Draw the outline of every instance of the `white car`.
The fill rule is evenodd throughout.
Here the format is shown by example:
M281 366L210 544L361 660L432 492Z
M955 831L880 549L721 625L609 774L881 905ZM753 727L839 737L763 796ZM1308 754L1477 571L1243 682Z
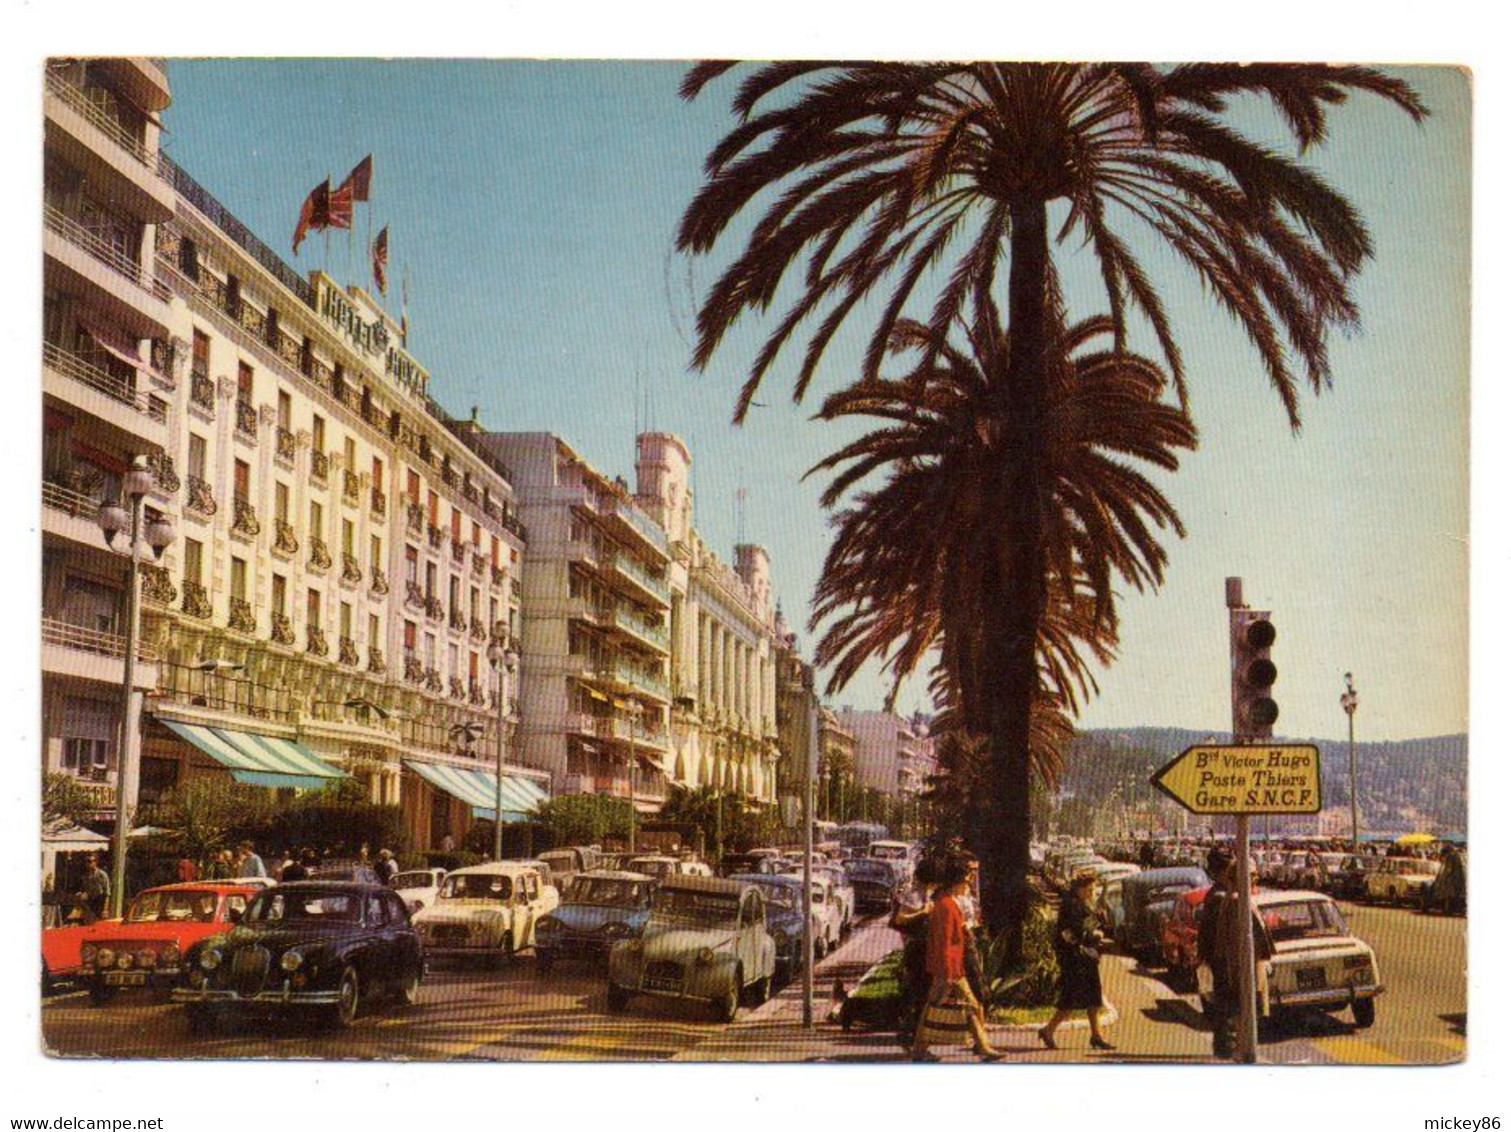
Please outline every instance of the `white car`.
M536 923L559 905L557 889L542 882L539 872L532 865L496 862L452 871L446 876L432 905L412 917L429 958L473 956L507 964L515 952L534 947Z
M433 903L446 875L446 870L438 868L426 868L400 872L392 878L390 885L400 897L412 915Z
M712 876L712 870L703 862L689 859L660 855L647 855L629 858L624 866L627 871L646 875L661 883L674 876Z
M1371 1027L1375 1018L1375 997L1384 992L1374 951L1367 943L1351 934L1333 899L1323 894L1309 891L1261 891L1254 896L1254 907L1273 956L1263 963L1257 993L1260 1018L1270 1019L1288 1010L1313 1007L1333 1012L1349 1007L1358 1028ZM1211 970L1204 964L1198 971L1198 986L1205 1010L1212 994Z
M1424 894L1429 890L1441 867L1439 861L1409 857L1391 857L1386 860L1382 868L1366 877L1366 900L1371 903L1379 901L1398 904L1419 905Z
M823 957L839 945L842 933L842 908L828 879L815 874L811 883L811 902L814 919L813 929L819 958Z
M839 909L840 913L842 934L848 934L853 923L855 912L855 893L848 876L842 867L836 864L814 865L814 872L828 881L831 886L831 894ZM801 866L794 872L801 877Z

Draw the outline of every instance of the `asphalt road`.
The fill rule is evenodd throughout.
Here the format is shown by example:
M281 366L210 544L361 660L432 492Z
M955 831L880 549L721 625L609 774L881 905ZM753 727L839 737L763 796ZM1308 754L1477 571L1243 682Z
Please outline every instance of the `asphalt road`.
M41 1015L45 1045L57 1055L132 1058L246 1058L554 1060L898 1060L902 1056L890 1034L842 1033L825 1021L834 978L850 984L898 942L895 933L873 919L818 968L817 1028L803 1032L796 986L727 1027L710 1020L700 1004L636 998L624 1015L607 1012L602 974L565 964L542 978L527 955L505 971L463 967L432 972L414 1008L365 1013L350 1030L335 1032L280 1022L251 1022L201 1038L189 1034L180 1008L124 995L108 1006L95 1009L81 993L49 998ZM1466 1016L1465 920L1344 904L1343 910L1354 931L1375 947L1387 989L1371 1030L1355 1031L1348 1017L1312 1012L1261 1042L1260 1059L1268 1063L1410 1064L1451 1062L1464 1057ZM1030 1029L994 1032L994 1041L1013 1052L1009 1062L1210 1062L1210 1043L1193 996L1180 994L1130 959L1113 956L1103 961L1104 988L1119 1014L1109 1032L1119 1049L1107 1054L1089 1050L1084 1029L1066 1026L1057 1051L1043 1050Z

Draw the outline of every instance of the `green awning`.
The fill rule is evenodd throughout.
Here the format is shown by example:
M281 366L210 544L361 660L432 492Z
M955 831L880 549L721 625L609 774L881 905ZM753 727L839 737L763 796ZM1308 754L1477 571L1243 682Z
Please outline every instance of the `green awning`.
M348 775L320 758L298 743L278 737L249 732L162 720L167 728L227 768L237 782L275 789L319 789Z
M492 820L500 782L493 773L446 764L406 759L404 765L437 789L471 806L474 817ZM505 774L501 780L503 820L507 822L524 821L548 795L538 784L522 776Z

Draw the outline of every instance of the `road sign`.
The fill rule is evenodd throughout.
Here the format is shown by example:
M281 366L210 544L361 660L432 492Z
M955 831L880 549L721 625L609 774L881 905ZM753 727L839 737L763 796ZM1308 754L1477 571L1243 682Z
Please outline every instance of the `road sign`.
M1203 745L1190 747L1159 770L1150 783L1193 813L1210 815L1317 814L1321 808L1321 758L1314 745Z

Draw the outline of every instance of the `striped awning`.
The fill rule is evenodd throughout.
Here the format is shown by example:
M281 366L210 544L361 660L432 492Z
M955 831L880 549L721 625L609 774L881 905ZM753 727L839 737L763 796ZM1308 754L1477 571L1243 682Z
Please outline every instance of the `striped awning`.
M404 765L434 787L471 806L474 817L492 820L499 783L492 773L446 764L406 759ZM502 819L507 822L524 821L548 795L538 784L525 777L505 774L502 778Z
M298 743L274 736L167 720L161 720L167 728L230 770L236 782L271 788L319 789L338 779L348 777L344 772L319 758Z

